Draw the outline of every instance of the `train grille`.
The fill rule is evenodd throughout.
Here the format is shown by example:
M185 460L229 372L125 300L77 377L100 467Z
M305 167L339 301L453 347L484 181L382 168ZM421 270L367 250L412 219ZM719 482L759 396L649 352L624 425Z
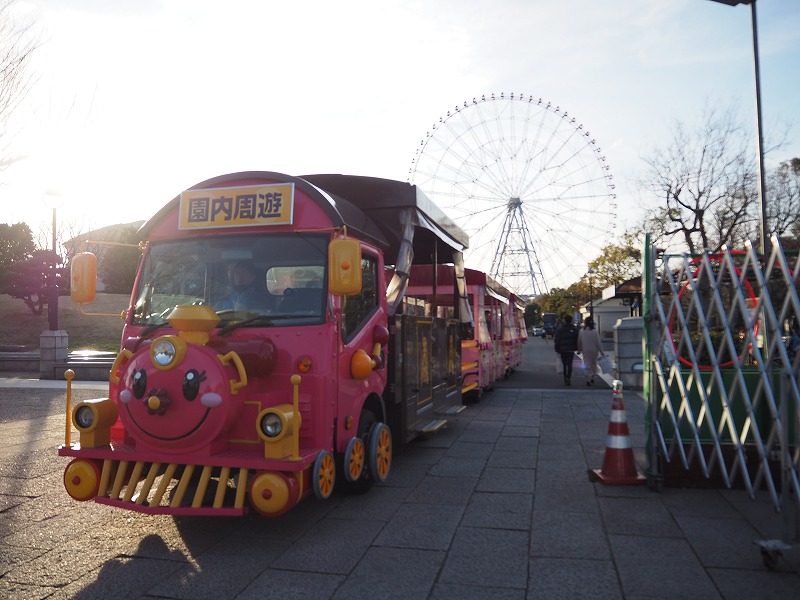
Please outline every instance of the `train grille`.
M136 462L106 459L103 463L97 502L149 514L200 515L241 515L247 512L246 497L248 468L198 466L189 464Z

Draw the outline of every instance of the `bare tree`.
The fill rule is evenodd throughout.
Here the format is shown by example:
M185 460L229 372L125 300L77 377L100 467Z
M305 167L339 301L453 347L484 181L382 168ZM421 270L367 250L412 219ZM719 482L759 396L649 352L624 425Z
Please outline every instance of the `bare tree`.
M658 148L644 158L649 168L644 184L664 203L651 215L650 226L661 229L656 236L665 237L680 236L687 249L693 253L706 248L713 252L725 244L738 244L752 233L755 220L756 191L755 160L751 141L736 121L732 110L722 111L712 108L707 110L700 125L691 131L680 120L675 124L671 141L667 148Z
M785 242L784 247L797 248L800 241L800 158L794 158L787 161L782 162L774 172L768 177L768 222L770 226L770 231L779 235Z
M0 0L0 171L7 168L18 159L10 153L11 139L13 135L9 130L9 123L12 115L30 90L33 83L33 77L29 68L33 52L39 47L39 37L34 33L32 24L22 22L13 9L16 0Z

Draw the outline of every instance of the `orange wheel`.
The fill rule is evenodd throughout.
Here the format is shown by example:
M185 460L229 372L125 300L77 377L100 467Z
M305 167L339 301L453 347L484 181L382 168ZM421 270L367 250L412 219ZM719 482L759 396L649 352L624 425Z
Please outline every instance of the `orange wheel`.
M317 498L321 500L325 500L329 498L333 492L335 481L335 464L333 456L329 452L322 450L315 461L312 474L314 492Z
M383 483L388 477L391 468L392 452L392 439L391 432L388 427L384 423L378 422L372 426L369 436L369 468L371 476L375 481Z
M366 455L366 450L363 441L357 437L353 437L348 443L345 453L345 467L344 471L345 477L348 482L355 482L360 478L364 470Z

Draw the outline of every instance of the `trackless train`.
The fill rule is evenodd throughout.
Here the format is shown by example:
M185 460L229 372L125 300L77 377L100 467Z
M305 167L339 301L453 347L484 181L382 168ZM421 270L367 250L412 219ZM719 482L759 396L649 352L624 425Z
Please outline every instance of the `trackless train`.
M463 408L462 341L474 329L462 253L469 239L413 185L384 179L338 175L289 176L270 172L243 172L212 178L182 192L140 228L142 257L125 317L120 350L110 373L108 397L73 403L68 384L66 436L58 454L70 458L63 481L69 496L145 513L183 515L241 515L251 509L268 516L282 515L305 497L330 498L335 485L359 493L389 477L394 445L440 428ZM94 300L97 259L88 252L73 258L71 281L73 301L84 305ZM434 298L447 298L448 311L427 310L407 292L414 278L448 269L451 277L424 276ZM498 326L510 317L508 300L504 312L498 308ZM70 439L73 425L80 439Z

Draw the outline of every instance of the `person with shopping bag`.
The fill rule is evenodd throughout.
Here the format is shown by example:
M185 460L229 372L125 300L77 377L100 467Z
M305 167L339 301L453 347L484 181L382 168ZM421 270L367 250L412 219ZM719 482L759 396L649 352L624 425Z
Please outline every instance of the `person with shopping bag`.
M565 385L571 385L571 378L573 371L573 362L577 345L579 332L570 315L563 316L563 324L555 331L554 342L555 352L561 357L564 381Z
M584 370L587 380L585 385L590 386L594 384L594 377L597 372L598 366L598 357L605 357L599 332L596 328L592 316L587 316L584 321L584 327L580 331L577 342L577 350L582 353L584 366Z

